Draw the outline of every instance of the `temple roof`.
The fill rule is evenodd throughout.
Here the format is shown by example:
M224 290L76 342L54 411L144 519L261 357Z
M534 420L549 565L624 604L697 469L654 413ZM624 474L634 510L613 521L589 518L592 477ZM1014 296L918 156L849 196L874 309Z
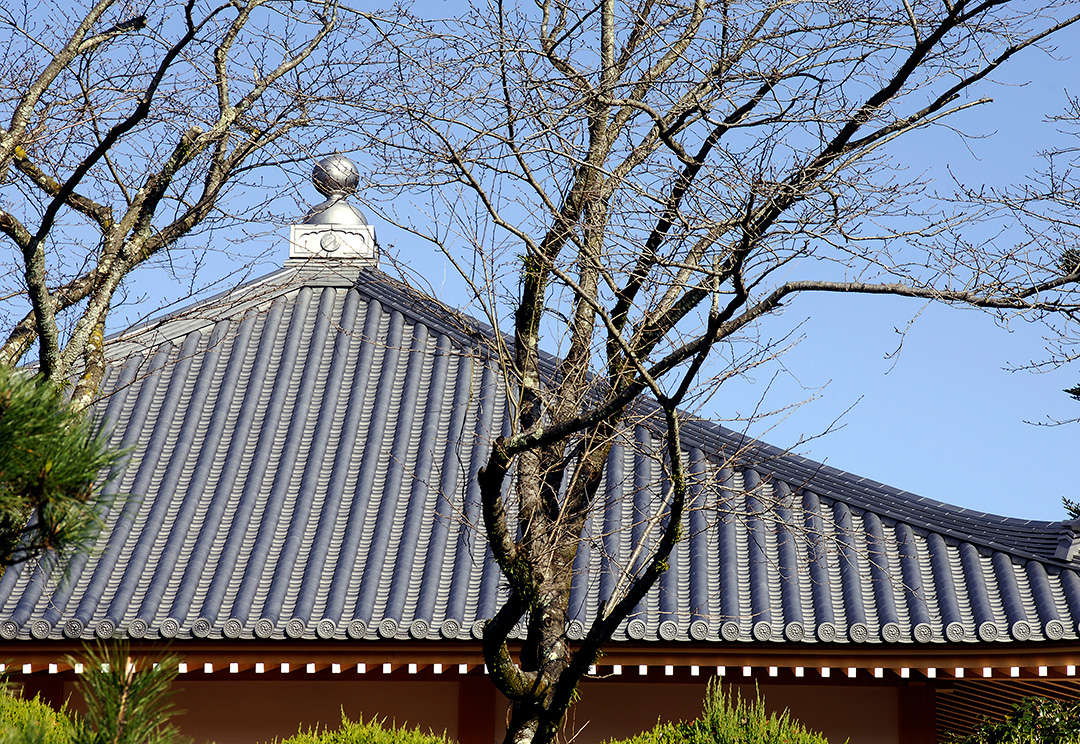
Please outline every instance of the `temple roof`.
M107 375L97 413L111 430L111 443L134 452L105 488L117 496L94 547L61 566L49 559L8 569L0 581L0 637L7 639L86 639L97 637L247 639L475 639L507 590L483 538L475 474L505 423L506 383L488 349L492 331L370 267L316 260L284 270L109 339ZM661 580L616 633L614 641L922 644L947 641L975 643L1077 639L1080 602L1073 524L1011 519L967 510L884 486L755 441L709 421L689 417L682 430L694 483L684 533ZM581 637L639 543L651 540L646 516L665 496L659 444L646 404L612 449L598 502L575 565L569 636Z

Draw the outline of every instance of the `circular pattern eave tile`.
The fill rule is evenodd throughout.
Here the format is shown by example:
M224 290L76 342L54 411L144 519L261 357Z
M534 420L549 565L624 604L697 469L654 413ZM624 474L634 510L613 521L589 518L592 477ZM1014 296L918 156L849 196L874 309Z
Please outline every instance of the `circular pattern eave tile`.
M1012 624L1010 628L1010 634L1013 639L1020 641L1030 640L1032 634L1032 630L1030 625L1027 621L1021 620Z
M626 624L626 632L628 637L634 640L643 640L647 631L646 623L640 618L635 618Z
M912 635L915 641L921 643L930 643L933 637L933 631L931 626L927 623L917 623L912 629Z
M225 623L222 629L222 633L226 638L231 639L239 638L243 630L243 622L236 618L230 618Z
M136 618L127 626L127 634L130 638L139 639L143 638L146 634L148 630L148 625L144 619Z
M180 628L180 622L173 618L167 618L162 623L158 631L159 635L163 638L170 639L174 638L178 635Z
M455 619L446 619L441 623L439 632L442 637L449 640L457 639L461 631L461 623Z
M257 621L254 627L254 633L257 638L264 640L268 639L273 635L275 627L274 621L268 618L262 618Z
M65 622L63 629L63 633L66 638L73 639L80 639L85 628L84 622L76 618L74 618Z
M997 640L999 633L998 629L995 623L988 621L979 625L977 632L979 639L985 642L989 642Z
M388 618L380 622L377 628L378 635L382 638L387 639L392 639L396 637L398 628L398 624L396 620Z
M292 618L286 623L285 630L286 635L291 639L297 640L303 638L306 630L306 622L300 618Z
M966 636L966 632L964 626L958 622L950 622L945 629L945 635L947 640L951 642L960 642L964 640Z
M430 625L427 620L421 619L416 619L409 625L408 632L410 637L417 640L423 640L427 638L430 632Z
M902 632L899 624L892 622L887 622L881 626L880 632L882 640L889 643L896 643L900 641L902 636Z

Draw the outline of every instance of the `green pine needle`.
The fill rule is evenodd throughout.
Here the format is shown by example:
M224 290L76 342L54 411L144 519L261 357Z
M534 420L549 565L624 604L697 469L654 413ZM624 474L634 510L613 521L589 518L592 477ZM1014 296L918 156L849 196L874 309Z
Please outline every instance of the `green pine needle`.
M67 405L60 391L20 371L0 368L0 566L14 565L51 551L62 553L73 548L88 546L95 535L104 504L98 477L120 463L125 454L108 449L106 438L90 418Z

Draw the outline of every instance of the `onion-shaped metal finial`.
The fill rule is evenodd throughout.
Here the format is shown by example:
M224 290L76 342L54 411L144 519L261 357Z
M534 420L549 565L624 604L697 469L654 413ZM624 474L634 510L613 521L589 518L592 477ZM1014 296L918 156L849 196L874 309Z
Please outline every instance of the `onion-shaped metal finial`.
M359 182L359 173L358 168L352 160L342 155L332 155L321 160L313 167L312 180L317 190L323 195L328 197L335 194L349 195L355 192Z
M312 169L312 180L315 188L328 199L309 210L304 220L304 224L328 224L348 226L367 225L367 221L362 212L346 201L346 197L356 191L359 181L359 170L353 161L342 155L333 155L319 161Z

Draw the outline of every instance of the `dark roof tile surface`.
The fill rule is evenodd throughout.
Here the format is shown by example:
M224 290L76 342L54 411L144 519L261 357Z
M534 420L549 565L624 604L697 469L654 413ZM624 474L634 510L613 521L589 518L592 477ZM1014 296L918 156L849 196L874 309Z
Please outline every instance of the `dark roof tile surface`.
M505 588L481 533L476 473L505 422L506 384L484 349L492 331L375 270L287 269L114 338L99 414L112 430L112 442L135 452L106 488L118 496L94 548L59 567L50 559L9 569L0 580L0 638L11 639L131 636L137 638L455 639L477 638L484 619L493 615ZM666 572L614 640L892 643L1077 639L1080 581L1073 564L1056 557L1067 526L983 514L909 494L772 447L710 422L691 418L683 429L695 490L684 533ZM617 568L632 560L635 545L652 540L643 517L663 496L663 482L647 417L612 448L601 494L605 507L591 515L575 566L569 636L581 638L603 600L619 589Z

